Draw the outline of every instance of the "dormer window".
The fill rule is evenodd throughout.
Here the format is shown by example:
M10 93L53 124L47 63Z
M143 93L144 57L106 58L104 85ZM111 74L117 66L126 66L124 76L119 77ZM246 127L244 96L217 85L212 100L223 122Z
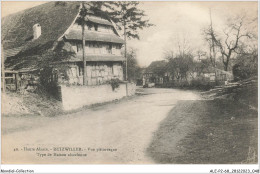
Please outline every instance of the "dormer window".
M40 37L41 33L41 28L40 23L39 25L38 23L34 25L33 28L33 39L38 39Z

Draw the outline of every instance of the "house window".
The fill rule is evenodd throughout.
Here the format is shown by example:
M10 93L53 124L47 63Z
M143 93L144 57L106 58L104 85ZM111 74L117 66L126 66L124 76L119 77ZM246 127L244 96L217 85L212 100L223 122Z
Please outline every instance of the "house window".
M78 43L76 44L77 48L77 52L81 51L82 49L82 44Z
M120 55L121 53L121 46L118 44L114 44L112 48L112 54L116 55Z
M73 48L74 52L78 52L76 51L78 50L76 45L72 45L72 50Z
M98 25L96 24L94 25L95 31L98 31Z
M94 52L94 44L93 43L89 43L88 46L89 49L87 49L87 53L89 54L93 54Z
M77 77L77 68L76 67L72 67L71 69L71 73L72 77Z
M78 65L79 75L79 76L83 76L83 67L79 66Z
M101 54L102 44L100 43L96 43L95 46L95 54Z
M108 54L112 54L112 44L108 44L107 46L106 44L106 50Z
M107 33L111 33L111 27L110 26L106 26L106 29Z
M90 48L89 53L96 54L101 54L101 49L102 45L99 43L90 43Z
M121 46L118 44L115 45L116 49L121 49Z

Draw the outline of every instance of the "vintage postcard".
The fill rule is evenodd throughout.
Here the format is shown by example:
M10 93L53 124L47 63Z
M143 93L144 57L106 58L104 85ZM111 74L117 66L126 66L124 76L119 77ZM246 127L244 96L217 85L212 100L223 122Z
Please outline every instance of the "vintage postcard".
M1 9L1 90L1 164L8 164L258 164L258 7L258 2L217 2L137 1L49 1L45 2L35 1L1 1ZM252 170L246 172L257 172L257 168Z

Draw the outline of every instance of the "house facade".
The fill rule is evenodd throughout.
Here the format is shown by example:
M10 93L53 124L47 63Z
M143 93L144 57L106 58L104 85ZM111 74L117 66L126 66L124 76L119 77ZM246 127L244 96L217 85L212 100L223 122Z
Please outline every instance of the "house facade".
M85 27L85 44L86 68L87 72L85 74L87 78L86 85L98 85L103 84L112 79L118 79L123 81L123 63L124 59L121 53L121 49L124 42L120 37L112 23L112 22L107 19L90 14L86 16L87 23ZM82 30L82 26L75 22L74 22L62 38L62 42L64 42L64 48L62 48L72 52L76 54L72 56L67 60L63 60L62 63L66 63L71 66L65 72L68 79L61 79L64 77L60 76L59 82L65 82L71 84L78 84L83 85L83 63Z
M86 71L85 75L87 80L86 85L90 86L99 85L106 83L112 79L118 79L123 81L123 64L124 58L121 54L121 49L124 41L119 35L112 21L105 17L99 16L90 12L84 20L88 22L85 26L85 48L82 47L82 26L77 23L77 19L79 16L80 2L68 2L64 3L50 2L8 17L3 20L2 27L4 30L2 33L5 58L5 66L9 69L18 72L18 74L26 69L30 72L30 69L40 69L37 60L44 52L51 51L64 51L71 54L65 58L61 56L48 63L56 74L49 78L61 84L71 84L83 85L83 49L85 49L86 65Z
M127 96L135 94L135 84L129 84L123 80L123 64L125 60L121 53L121 49L124 43L117 30L114 23L108 18L94 13L89 10L85 18L86 23L84 32L85 40L85 47L83 48L82 34L82 27L77 21L81 7L81 2L72 1L62 2L49 2L6 17L2 19L2 42L5 62L4 60L5 69L8 69L9 76L14 80L8 80L16 85L8 85L20 89L24 89L31 85L36 86L40 83L44 85L50 84L47 89L57 97L62 103L65 110L76 109L82 106L111 101ZM85 50L86 69L85 74L83 71L84 67L83 56L83 50ZM115 90L112 84L114 83L119 83ZM83 85L83 76L87 79L85 85Z

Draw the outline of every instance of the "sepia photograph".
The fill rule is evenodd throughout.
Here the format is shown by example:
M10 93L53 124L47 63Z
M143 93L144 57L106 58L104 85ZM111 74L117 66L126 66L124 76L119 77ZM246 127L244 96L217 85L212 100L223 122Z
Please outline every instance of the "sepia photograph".
M150 164L258 164L258 1L252 1L131 1L1 1L1 164ZM227 173L259 173L258 168L241 171L221 171ZM212 168L208 173L220 173Z

